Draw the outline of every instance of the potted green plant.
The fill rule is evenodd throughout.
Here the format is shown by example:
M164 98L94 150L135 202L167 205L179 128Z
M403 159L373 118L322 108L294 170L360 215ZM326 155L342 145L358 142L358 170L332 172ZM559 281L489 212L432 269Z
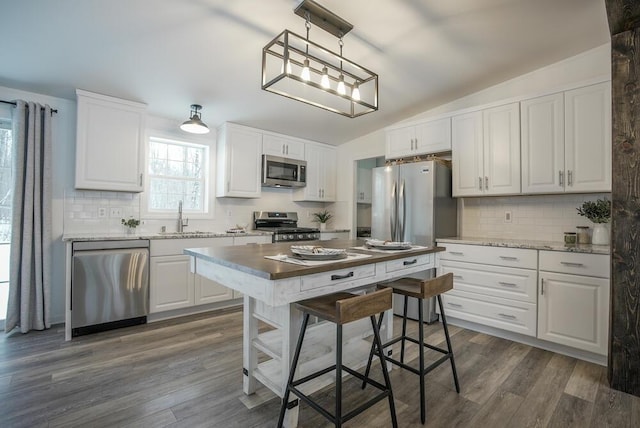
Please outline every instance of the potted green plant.
M326 224L333 216L328 210L324 210L322 211L316 212L312 214L314 218L314 222L315 222L319 223L320 227L321 232L322 231L326 229Z
M609 245L609 232L608 225L611 215L611 202L606 199L599 199L595 201L585 201L581 207L577 208L578 214L585 217L594 223L594 227L592 239L592 243L596 245Z
M132 234L136 233L135 232L136 227L140 225L140 220L131 217L128 219L121 218L121 224L125 226L127 231L127 233Z

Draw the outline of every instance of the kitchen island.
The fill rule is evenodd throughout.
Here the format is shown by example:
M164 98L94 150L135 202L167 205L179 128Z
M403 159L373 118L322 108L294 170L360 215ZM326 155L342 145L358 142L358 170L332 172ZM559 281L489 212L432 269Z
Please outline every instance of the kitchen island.
M290 253L290 243L251 245L236 247L186 249L184 253L192 256L192 271L244 294L243 335L243 389L248 396L256 391L258 381L282 398L303 315L291 303L306 299L345 290L363 291L380 282L423 272L436 267L437 263L436 254L445 249L440 247L415 247L402 251L367 250L363 248L364 240L332 240L331 248L347 248L350 255L347 259L321 263L315 261L302 263L264 258ZM331 365L335 355L335 330L334 325L320 322L308 328L299 365L299 377ZM365 365L371 344L364 339L371 333L368 319L346 325L344 331L344 364L356 369ZM334 374L330 373L304 385L303 391L308 394L333 382ZM392 317L390 312L381 330L383 341L392 338ZM287 426L297 426L298 406L293 406L287 413ZM259 320L274 328L262 333L257 330ZM259 353L268 357L257 362ZM326 244L318 241L311 244Z

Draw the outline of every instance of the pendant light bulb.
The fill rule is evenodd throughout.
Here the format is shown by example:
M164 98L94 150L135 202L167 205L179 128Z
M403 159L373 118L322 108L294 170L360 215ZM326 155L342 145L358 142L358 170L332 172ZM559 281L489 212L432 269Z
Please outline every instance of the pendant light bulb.
M360 101L361 97L360 98L359 83L356 81L354 84L352 94L352 99L356 101Z
M328 70L326 66L325 66L322 71L321 84L322 87L326 89L329 89L330 87L330 82L328 74Z
M310 80L311 76L310 77L309 60L307 59L305 59L303 68L300 76L303 80L308 81Z
M292 68L290 60L287 60L286 63L286 74L291 74L292 72ZM285 69L284 62L281 66L280 71L280 73L283 73Z
M344 80L344 76L341 74L340 73L339 80L337 87L337 91L340 95L344 95L346 94L346 90Z

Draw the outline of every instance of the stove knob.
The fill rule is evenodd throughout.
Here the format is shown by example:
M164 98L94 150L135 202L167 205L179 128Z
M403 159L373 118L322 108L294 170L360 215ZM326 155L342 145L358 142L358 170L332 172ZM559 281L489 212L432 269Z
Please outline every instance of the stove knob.
M293 235L288 235L288 239L291 240L295 239L295 236Z
M299 239L301 240L305 238L305 235L303 234L298 234L298 239Z

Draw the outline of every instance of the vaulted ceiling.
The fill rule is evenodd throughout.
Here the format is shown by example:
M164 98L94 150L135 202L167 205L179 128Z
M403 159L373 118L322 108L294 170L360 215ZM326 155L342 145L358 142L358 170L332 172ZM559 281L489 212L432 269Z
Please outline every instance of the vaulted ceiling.
M337 145L441 104L603 44L610 40L603 0L316 0L355 26L344 39L344 56L379 74L379 111L358 118L350 119L261 90L261 49L285 28L304 35L304 20L292 12L298 2L290 0L40 0L18 1L4 1L0 13L0 85L74 100L77 88L147 103L151 114L185 121L192 103L203 104L203 120L211 127L229 121ZM312 25L310 39L338 52L337 39Z

